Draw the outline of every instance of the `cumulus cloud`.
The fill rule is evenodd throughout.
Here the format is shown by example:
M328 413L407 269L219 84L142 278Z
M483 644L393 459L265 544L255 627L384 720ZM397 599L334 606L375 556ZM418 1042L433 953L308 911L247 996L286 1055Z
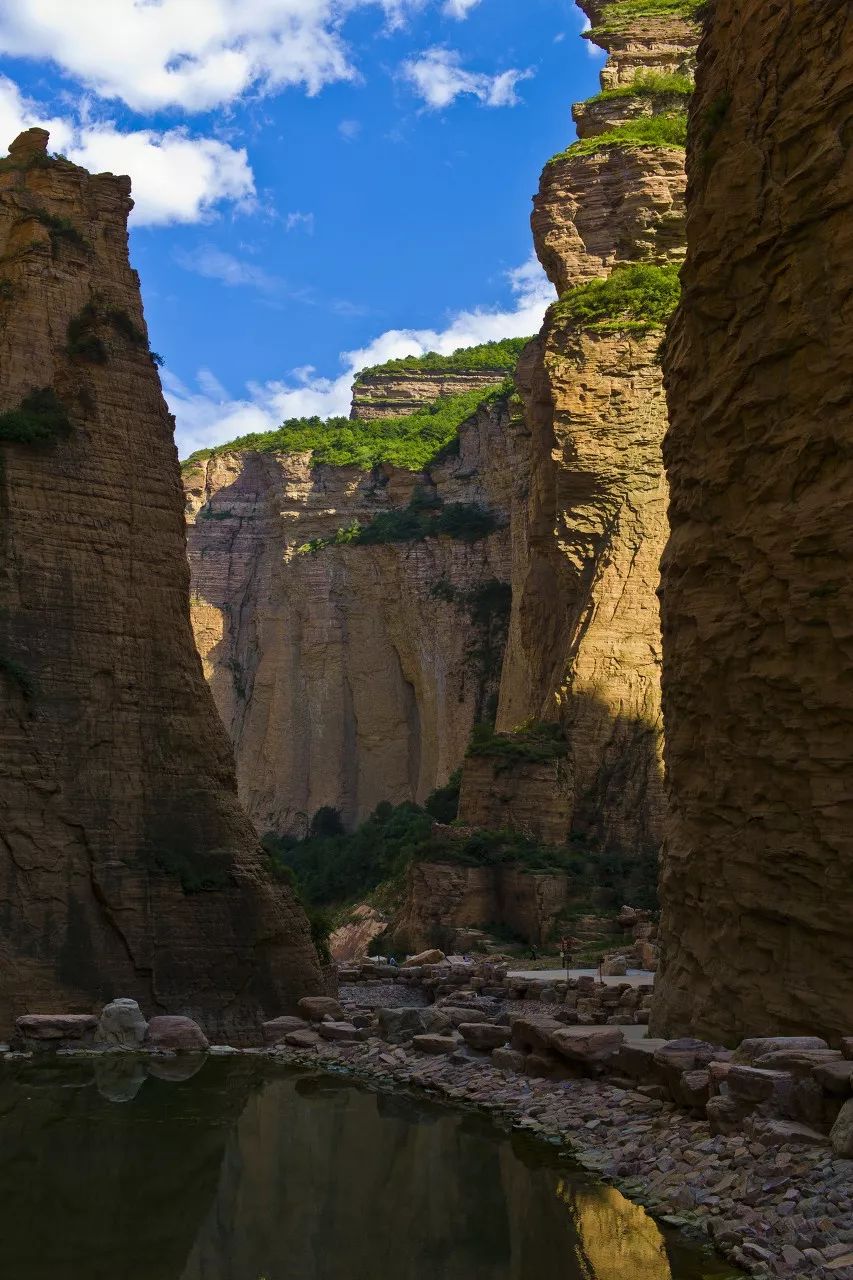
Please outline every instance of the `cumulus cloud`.
M50 148L63 152L71 160L95 172L110 171L131 176L135 207L131 217L135 225L158 225L199 222L210 216L216 205L225 200L248 207L256 191L253 176L245 149L232 147L214 138L192 136L185 128L175 128L162 133L147 129L123 131L111 122L81 122L48 114L39 104L25 97L13 81L0 75L0 146L8 145L21 130L38 124L51 132Z
M461 65L461 58L457 51L441 47L434 47L401 64L401 76L430 109L442 109L452 104L459 95L472 95L487 107L515 106L519 101L515 88L519 82L528 79L534 74L532 70L511 69L494 75L466 70Z
M188 111L205 111L235 100L251 89L263 92L299 85L314 95L326 84L356 77L340 25L351 11L369 6L381 10L389 26L399 25L408 11L422 7L426 0L250 0L90 0L4 0L0 7L0 54L49 60L103 98L119 99L140 112L176 106ZM453 5L470 4L470 0L449 0Z
M334 376L323 376L311 367L294 370L288 379L248 385L245 396L233 400L219 387L217 394L210 395L211 373L201 370L196 387L190 388L166 371L164 385L170 406L176 417L178 446L181 455L252 432L270 430L287 418L316 415L326 417L349 414L352 379L358 370L389 359L435 351L442 354L487 341L532 335L540 328L545 309L556 296L534 256L507 273L515 304L509 309L477 308L456 313L443 329L389 329L364 347L341 354L342 371Z

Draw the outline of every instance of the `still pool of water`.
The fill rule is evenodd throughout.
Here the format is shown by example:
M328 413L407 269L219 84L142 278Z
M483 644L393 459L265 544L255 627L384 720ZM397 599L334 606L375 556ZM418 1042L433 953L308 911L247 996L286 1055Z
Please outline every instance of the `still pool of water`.
M507 1135L482 1118L396 1094L371 1090L334 1076L288 1071L257 1059L209 1059L190 1080L169 1079L178 1064L152 1065L161 1078L151 1077L143 1063L113 1057L96 1061L8 1065L0 1074L0 1248L8 1280L708 1280L733 1274L726 1267L662 1234L652 1219L613 1189L593 1183L551 1147Z

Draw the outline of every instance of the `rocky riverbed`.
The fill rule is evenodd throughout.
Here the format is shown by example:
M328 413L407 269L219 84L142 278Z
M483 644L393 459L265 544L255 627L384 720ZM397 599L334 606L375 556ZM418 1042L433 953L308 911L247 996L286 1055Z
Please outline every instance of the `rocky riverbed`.
M789 1142L772 1148L739 1135L711 1135L707 1120L690 1117L662 1100L597 1081L536 1079L507 1073L483 1060L456 1061L381 1042L336 1043L322 1040L308 1052L279 1044L268 1051L280 1061L344 1071L392 1086L421 1089L459 1105L477 1107L549 1141L567 1144L580 1163L667 1222L694 1236L708 1238L722 1255L756 1277L798 1280L853 1280L853 1160L839 1159L824 1149Z

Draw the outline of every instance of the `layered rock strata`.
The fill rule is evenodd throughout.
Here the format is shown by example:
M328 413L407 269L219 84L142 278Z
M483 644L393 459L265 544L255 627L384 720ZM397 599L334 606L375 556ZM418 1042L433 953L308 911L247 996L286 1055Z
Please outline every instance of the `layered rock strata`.
M457 371L414 369L404 372L385 372L369 369L358 374L353 385L351 418L369 421L390 416L397 416L413 413L443 397L451 397L478 390L486 391L504 382L508 372L503 368Z
M692 1030L730 1042L746 1032L816 1032L833 1040L849 1032L853 995L853 787L853 677L850 586L853 561L853 458L850 405L850 269L853 256L853 18L846 3L747 5L718 0L700 51L698 90L690 121L688 250L682 303L665 359L671 418L664 452L671 493L671 533L663 564L664 683L670 804L662 878L664 965L654 1018L662 1032Z
M120 989L155 1012L188 1012L210 1027L238 1035L267 1012L321 983L304 915L286 890L270 882L251 825L238 804L230 749L203 679L190 628L180 484L172 427L148 346L136 274L128 265L126 222L131 207L129 179L90 174L65 160L47 158L47 133L32 129L16 140L0 167L0 426L2 509L0 596L0 832L0 1030L8 1030L16 1015L54 1008L85 1013Z
M520 431L512 405L505 400L484 404L460 430L458 452L418 473L382 466L366 472L353 467L313 466L310 454L222 453L185 469L194 628L206 675L236 749L240 794L260 830L304 835L313 814L324 805L338 809L348 827L367 816L379 802L421 801L460 764L473 726L496 700L509 606L511 488ZM379 513L405 509L416 493L430 501L482 506L493 512L495 529L475 542L443 535L388 543L308 546L354 524L368 525Z
M660 450L667 417L658 357L662 328L608 316L599 324L581 324L560 303L549 310L543 330L526 351L516 373L529 433L529 461L514 523L512 580L513 604L497 723L506 732L529 720L559 721L569 744L568 767L572 805L562 838L578 835L598 847L630 852L655 850L661 838L660 645L657 599L658 563L665 537L666 497ZM583 145L554 158L545 168L531 221L540 262L561 294L622 266L676 264L684 254L684 152L676 146L614 144L611 133L631 112L671 115L672 93L648 94L595 99L575 113ZM690 70L698 29L678 18L645 18L638 33L595 34L609 54L602 85L631 85L646 69L682 74ZM609 5L585 5L595 23L607 17ZM502 806L495 804L490 825L501 825ZM600 149L588 145L603 134Z

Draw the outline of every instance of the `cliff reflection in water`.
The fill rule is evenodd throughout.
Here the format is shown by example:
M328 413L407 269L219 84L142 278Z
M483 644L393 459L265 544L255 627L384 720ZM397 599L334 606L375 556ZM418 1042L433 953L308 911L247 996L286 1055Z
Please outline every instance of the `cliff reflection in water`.
M503 1137L485 1121L392 1095L376 1094L330 1077L295 1075L244 1059L210 1062L185 1082L140 1076L140 1066L125 1060L107 1072L91 1063L5 1072L0 1083L0 1225L6 1268L19 1280L224 1280L373 1280L385 1274L401 1280L685 1280L712 1272L708 1259L672 1255L653 1221L614 1191L574 1177L555 1156Z

